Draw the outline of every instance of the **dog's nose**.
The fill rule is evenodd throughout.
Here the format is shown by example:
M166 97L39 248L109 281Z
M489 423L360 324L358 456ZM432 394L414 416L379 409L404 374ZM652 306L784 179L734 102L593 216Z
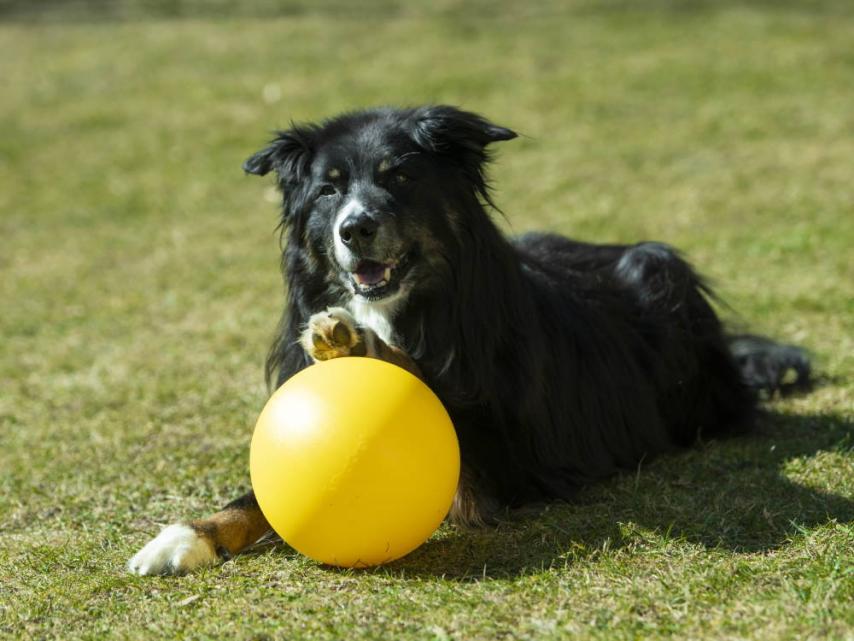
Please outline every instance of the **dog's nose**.
M343 220L338 231L341 241L350 248L355 250L367 248L373 240L376 234L379 225L371 216L363 212L352 214Z

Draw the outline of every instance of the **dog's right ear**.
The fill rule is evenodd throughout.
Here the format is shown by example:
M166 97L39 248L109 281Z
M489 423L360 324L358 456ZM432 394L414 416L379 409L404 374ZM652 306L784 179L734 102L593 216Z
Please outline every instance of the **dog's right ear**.
M294 126L289 130L276 132L276 137L270 142L268 146L248 158L243 164L244 171L256 175L265 175L274 169L277 173L282 185L299 183L307 174L313 153L314 143L314 131L309 127Z
M477 114L446 105L430 105L414 110L413 137L418 144L433 151L451 153L462 150L482 154L485 147L492 143L509 140L518 137L514 131L494 124ZM484 160L488 157L483 155Z

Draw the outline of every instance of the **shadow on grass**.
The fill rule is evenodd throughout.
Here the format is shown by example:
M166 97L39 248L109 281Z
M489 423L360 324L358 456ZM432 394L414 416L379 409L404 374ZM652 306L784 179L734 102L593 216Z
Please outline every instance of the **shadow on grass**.
M714 443L660 459L635 475L627 475L582 491L575 502L541 507L535 515L513 514L496 529L485 531L453 531L445 537L431 540L414 553L389 567L409 575L438 576L458 580L514 577L630 546L649 535L659 539L675 539L736 552L759 552L775 549L807 529L834 521L844 523L854 520L854 500L793 482L784 476L784 468L803 470L809 461L798 461L826 452L843 452L854 447L854 423L838 415L798 416L767 414L754 435Z
M463 581L518 577L626 548L644 540L679 540L734 552L760 552L775 549L808 529L832 522L854 522L854 500L787 480L784 468L804 469L809 458L824 453L844 453L854 448L854 423L841 415L801 416L767 413L753 435L714 442L662 458L632 474L585 488L572 503L555 503L509 513L498 527L481 530L449 528L403 559L368 572ZM286 555L298 554L279 540L257 545L250 553L268 553L272 547ZM353 572L329 567L329 572Z

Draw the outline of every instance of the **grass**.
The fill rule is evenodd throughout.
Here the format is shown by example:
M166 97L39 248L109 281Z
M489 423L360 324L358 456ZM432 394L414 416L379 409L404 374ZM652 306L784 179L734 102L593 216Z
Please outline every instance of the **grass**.
M73 4L41 15L0 5L0 73L4 86L0 109L0 346L0 635L8 638L461 639L854 639L854 402L854 295L852 158L854 154L854 14L845 0L802 2L569 2L467 4L446 0L433 6L384 2L338 14L333 6L284 1L234 8L221 2L197 18L159 3L125 2L123 11L94 15ZM283 547L265 548L190 577L134 578L123 571L125 560L164 523L205 514L247 487L248 437L265 396L261 364L282 303L271 183L241 175L240 164L277 127L365 105L427 101L458 103L526 134L501 148L493 174L511 231L545 228L600 242L660 239L683 247L731 303L731 320L812 349L822 381L812 394L776 401L755 436L699 446L582 492L576 503L509 517L495 530L473 533L444 527L424 547L397 563L367 572L324 569Z

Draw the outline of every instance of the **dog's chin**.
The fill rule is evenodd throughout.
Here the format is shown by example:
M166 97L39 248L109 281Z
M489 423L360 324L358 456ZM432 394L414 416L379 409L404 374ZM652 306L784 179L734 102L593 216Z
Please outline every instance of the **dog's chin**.
M380 302L398 295L407 283L407 277L411 275L415 261L414 251L409 251L401 254L395 259L383 261L364 259L356 261L351 270L345 270L342 275L347 282L354 296L368 302Z

